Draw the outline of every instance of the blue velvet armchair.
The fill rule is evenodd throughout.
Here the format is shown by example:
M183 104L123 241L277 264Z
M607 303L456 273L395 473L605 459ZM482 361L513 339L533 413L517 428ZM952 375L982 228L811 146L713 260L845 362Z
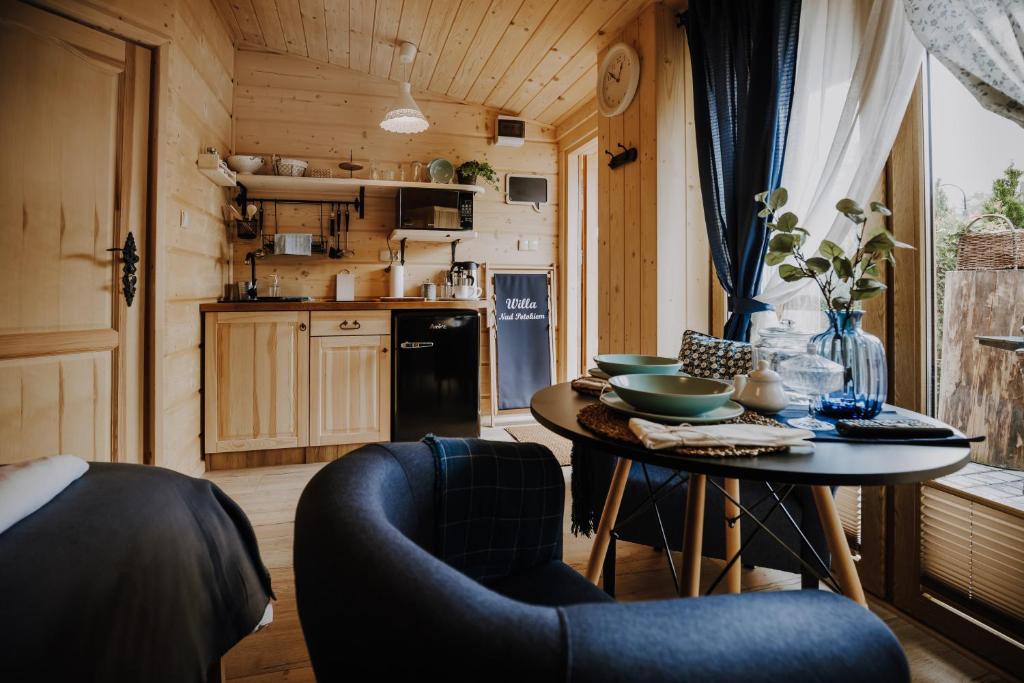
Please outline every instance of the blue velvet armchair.
M483 585L434 557L434 456L424 443L366 446L325 467L308 483L297 508L294 556L298 611L318 681L375 680L642 681L802 680L809 681L909 681L906 659L896 638L878 618L845 598L822 591L793 591L618 604L558 559Z

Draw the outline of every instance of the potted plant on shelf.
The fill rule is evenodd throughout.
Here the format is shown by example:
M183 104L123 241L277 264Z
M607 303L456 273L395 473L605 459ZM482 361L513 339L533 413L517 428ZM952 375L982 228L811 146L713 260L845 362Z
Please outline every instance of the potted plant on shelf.
M881 269L883 261L895 265L894 249L911 247L896 240L883 223L868 228L868 215L856 201L846 197L837 202L836 209L852 223L857 245L851 255L838 243L825 239L811 257L805 254L804 245L809 233L799 225L799 218L792 211L780 212L788 200L788 193L784 187L760 193L754 198L763 205L757 216L768 219L769 242L764 264L779 267L779 276L788 283L811 278L821 292L829 322L828 328L810 339L813 351L840 364L845 369L843 389L816 398L811 408L816 415L837 418L872 418L880 412L887 395L887 372L884 348L879 340L861 329L861 302L878 296L886 290ZM878 202L871 202L869 212L891 217L890 209Z
M494 186L495 190L498 190L498 176L496 172L490 164L486 162L479 162L475 160L471 160L463 163L456 169L459 183L469 185L476 184L478 177L482 178Z

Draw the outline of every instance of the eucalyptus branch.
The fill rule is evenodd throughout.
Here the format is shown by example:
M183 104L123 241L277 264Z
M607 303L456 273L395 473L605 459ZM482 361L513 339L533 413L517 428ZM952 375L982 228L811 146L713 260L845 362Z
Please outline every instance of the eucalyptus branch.
M799 267L810 274L815 283L818 287L826 301L829 301L831 290L831 278L825 278L824 281L816 274L807 267L806 260L800 247L795 247L793 251L793 256Z
M807 257L801 249L809 231L799 226L799 218L792 212L779 213L789 197L784 187L760 193L754 198L763 205L757 217L765 219L770 237L764 263L769 266L777 266L780 277L789 283L803 279L813 278L830 311L851 313L858 302L880 295L886 287L879 279L878 261L882 259L894 264L893 250L910 246L896 241L890 231L883 225L879 230L868 232L865 211L854 201L848 198L838 201L835 208L855 225L857 240L852 261L841 246L829 240L822 240L815 256ZM891 216L890 210L879 202L871 202L870 211L883 216Z

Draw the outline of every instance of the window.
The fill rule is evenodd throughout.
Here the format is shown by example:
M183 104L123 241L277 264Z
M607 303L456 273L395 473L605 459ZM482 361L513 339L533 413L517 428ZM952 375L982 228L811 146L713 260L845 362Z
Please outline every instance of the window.
M952 73L934 58L929 58L927 96L930 127L931 208L930 293L931 308L930 404L933 414L972 435L986 435L986 442L972 448L972 463L953 475L920 486L915 495L919 544L916 566L920 585L908 607L934 625L948 624L947 633L978 627L997 634L1004 644L1024 637L1024 445L1024 413L1019 402L1024 380L1024 355L980 343L977 336L1020 336L1024 317L1024 270L1012 270L1012 263L993 263L993 241L983 245L970 236L980 233L995 241L1013 240L1005 230L1024 227L1024 128L984 109ZM988 654L998 659L997 645ZM976 259L964 261L973 252Z

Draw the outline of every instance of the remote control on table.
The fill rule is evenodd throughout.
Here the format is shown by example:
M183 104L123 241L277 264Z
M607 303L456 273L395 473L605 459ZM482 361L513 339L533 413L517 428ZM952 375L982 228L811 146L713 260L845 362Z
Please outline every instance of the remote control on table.
M846 436L860 438L939 438L953 436L955 432L950 428L939 424L911 418L887 418L885 419L842 419L837 421L836 429L839 434Z

